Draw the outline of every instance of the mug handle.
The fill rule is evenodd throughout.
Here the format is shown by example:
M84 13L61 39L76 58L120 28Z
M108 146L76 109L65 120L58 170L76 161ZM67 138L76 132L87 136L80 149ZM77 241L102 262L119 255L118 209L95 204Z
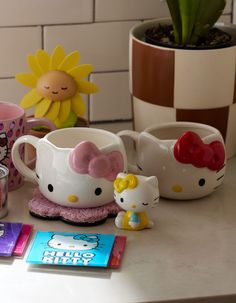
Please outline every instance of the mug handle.
M28 132L32 127L37 126L43 125L49 128L51 131L56 129L56 127L54 123L50 120L45 118L28 118L26 121L26 133L28 133Z
M137 145L139 137L140 134L138 132L130 130L123 130L117 133L117 135L122 138L122 137L126 137L131 138L134 142L137 147ZM140 173L137 166L133 164L131 164L128 160L128 171L134 173L134 174L138 174ZM133 156L137 156L137 149L135 155L131 155ZM126 150L127 156L128 159L128 154Z
M50 120L46 118L38 118L30 117L32 118L27 118L26 123L26 134L28 134L31 128L35 126L40 126L42 125L48 127L50 131L52 131L56 129L56 127L54 123ZM27 166L33 168L35 165L36 159L35 157L31 159L30 158L27 164Z
M37 144L40 139L36 137L30 135L26 135L18 138L15 142L12 148L12 157L13 163L17 170L24 176L28 178L32 181L38 183L38 178L37 180L36 172L28 167L22 160L20 154L20 145L24 143L27 143L32 145L35 149L37 148Z

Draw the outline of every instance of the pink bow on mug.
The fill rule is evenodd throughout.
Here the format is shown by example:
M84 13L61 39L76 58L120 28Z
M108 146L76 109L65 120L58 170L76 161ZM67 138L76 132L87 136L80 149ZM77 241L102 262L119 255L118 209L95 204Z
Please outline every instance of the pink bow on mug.
M113 151L106 154L102 153L97 147L96 145L89 141L85 141L80 143L70 152L69 159L69 163L71 168L76 172L82 174L88 174L95 178L104 178L110 181L114 180L119 172L122 172L124 167L124 163L122 154L118 151Z

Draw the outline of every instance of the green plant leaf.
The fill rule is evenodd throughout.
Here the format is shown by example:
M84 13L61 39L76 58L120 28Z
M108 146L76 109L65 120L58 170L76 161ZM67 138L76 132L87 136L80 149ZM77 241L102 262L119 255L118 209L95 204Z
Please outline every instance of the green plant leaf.
M191 44L196 44L196 43L199 38L200 37L204 37L208 31L212 28L221 15L223 11L226 4L226 0L200 0L199 14L198 15L194 28L191 40Z
M173 25L174 34L175 38L175 42L178 44L181 43L182 37L182 26L181 17L179 9L179 0L167 0L167 4L170 12Z
M201 0L179 0L179 9L181 17L182 25L182 45L186 46L186 45L190 44L191 38L192 33L196 22L199 10L199 8ZM208 3L208 0L205 0L205 3Z

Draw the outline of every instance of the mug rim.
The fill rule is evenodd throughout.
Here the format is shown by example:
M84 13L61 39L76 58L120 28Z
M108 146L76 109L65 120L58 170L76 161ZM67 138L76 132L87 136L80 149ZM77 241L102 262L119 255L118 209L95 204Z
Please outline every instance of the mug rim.
M10 115L6 118L2 118L0 113L0 121L2 122L6 122L14 120L16 120L23 117L25 114L25 112L23 108L22 108L18 105L14 103L4 101L0 101L0 106L2 105L8 107L9 109L9 110L13 108L18 111L17 112L17 113L13 115L14 114L8 114Z
M216 128L212 126L206 124L194 122L181 121L177 121L175 122L169 122L161 124L155 124L148 127L144 129L141 133L142 133L153 139L153 138L159 141L171 142L176 140L176 138L168 139L160 139L157 137L153 136L151 132L154 130L159 130L167 128L175 128L176 126L181 127L189 127L197 129L207 130L211 133L203 138L205 139L213 135L217 135L221 137L223 137L222 136L219 130Z
M105 149L106 149L114 144L114 142L118 144L121 144L122 142L121 138L117 135L116 134L106 130L102 129L93 128L87 127L80 127L82 128L74 127L70 127L66 128L63 128L54 130L50 132L45 136L41 139L44 140L48 143L54 146L58 149L64 149L62 150L68 149L72 149L75 147L61 147L54 144L50 138L51 137L58 133L65 133L70 132L68 133L75 132L79 132L84 133L88 132L88 133L92 131L93 133L102 135L106 135L106 137L109 137L114 139L116 141L110 142L111 143L105 145L98 149L102 150ZM87 141L90 141L88 137ZM82 140L81 142L84 141L86 140ZM78 144L80 143L79 141Z

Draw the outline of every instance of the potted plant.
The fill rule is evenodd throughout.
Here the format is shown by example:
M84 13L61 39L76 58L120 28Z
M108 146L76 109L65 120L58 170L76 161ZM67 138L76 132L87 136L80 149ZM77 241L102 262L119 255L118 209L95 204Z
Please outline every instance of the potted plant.
M218 128L221 132L226 144L227 158L233 156L236 152L236 104L235 81L236 59L236 33L235 26L215 23L221 15L225 5L226 0L166 0L172 20L163 19L148 21L133 27L130 32L130 89L133 102L134 128L140 131L153 124L159 124L167 122L180 121L200 122Z

